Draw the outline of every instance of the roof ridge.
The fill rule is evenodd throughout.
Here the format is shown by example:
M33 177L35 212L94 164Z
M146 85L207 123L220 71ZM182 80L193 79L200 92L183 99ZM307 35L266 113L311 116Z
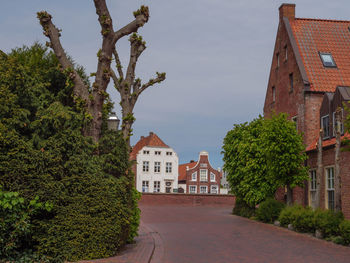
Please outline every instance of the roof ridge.
M343 20L329 19L313 18L295 18L295 20L304 20L315 21L330 22L346 23L350 23L350 20Z

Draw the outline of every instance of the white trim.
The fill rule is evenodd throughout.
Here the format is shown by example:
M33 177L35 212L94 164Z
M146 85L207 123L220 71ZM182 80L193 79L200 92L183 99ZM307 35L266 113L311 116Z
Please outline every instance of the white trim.
M196 194L197 192L197 186L195 185L189 185L189 193L192 194ZM194 187L194 192L191 191L191 187Z
M200 189L200 194L206 193L204 194L208 193L208 186L206 185L200 185L199 189ZM203 193L201 188L204 187L205 187L206 191L205 189L205 193L204 191Z

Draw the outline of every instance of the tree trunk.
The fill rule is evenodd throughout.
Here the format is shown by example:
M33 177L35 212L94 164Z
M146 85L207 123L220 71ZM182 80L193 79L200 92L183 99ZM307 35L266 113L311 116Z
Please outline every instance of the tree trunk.
M342 109L338 108L335 113L336 133L335 155L335 174L334 181L335 201L335 211L340 211L342 210L341 203L341 187L340 166L340 156L341 136L341 110Z
M319 139L317 145L318 150L317 157L317 165L316 182L315 207L318 208L320 207L320 190L321 180L323 177L323 172L322 147L322 143L323 131L321 128L319 135Z
M287 205L289 206L293 204L293 191L289 184L287 184Z

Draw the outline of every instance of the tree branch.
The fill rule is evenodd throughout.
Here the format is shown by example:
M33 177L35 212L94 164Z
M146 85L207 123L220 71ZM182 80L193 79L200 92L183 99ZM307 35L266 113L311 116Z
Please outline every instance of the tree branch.
M115 87L118 91L119 92L121 93L120 86L120 82L114 71L111 69L110 68L110 73L114 83Z
M94 1L96 12L99 18L98 19L101 26L101 33L103 36L104 37L109 37L114 38L113 26L111 17L108 9L105 0L94 0Z
M130 36L129 40L131 44L130 51L130 56L129 63L126 74L125 79L128 83L134 83L135 75L135 70L137 61L142 52L146 49L145 43L142 38L142 37L135 33Z
M113 53L115 58L117 70L118 70L119 77L123 79L124 78L124 74L123 74L121 62L119 58L119 56L116 50L116 48L114 48Z
M134 14L135 20L131 22L127 25L115 32L114 42L118 41L118 40L124 36L138 31L139 27L141 27L146 23L148 22L149 16L149 10L147 6L143 6L143 4L138 10L134 12Z
M155 85L153 84L159 83L165 80L166 76L166 73L161 73L157 72L156 75L157 73L157 78L153 79L150 79L147 83L142 85L140 89L137 91L137 95L139 95L145 90L149 87Z
M50 39L50 43L48 44L53 50L64 70L69 70L70 73L68 78L72 79L73 83L75 84L74 89L74 94L82 98L88 103L89 95L88 87L84 83L78 73L74 70L74 66L67 56L60 42L60 32L51 21L52 17L50 14L45 11L37 12L37 16L43 29L43 34Z

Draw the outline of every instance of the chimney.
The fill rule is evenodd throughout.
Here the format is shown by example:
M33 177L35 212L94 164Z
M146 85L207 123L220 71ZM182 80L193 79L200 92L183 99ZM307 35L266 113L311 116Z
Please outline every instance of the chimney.
M150 136L154 134L153 132L149 132L149 134Z
M190 160L190 163L194 163L195 161L194 160Z
M146 137L142 136L140 138L141 140L145 138Z
M289 19L294 20L295 16L295 4L283 3L279 8L279 17L281 22L283 19L283 17L287 17Z

